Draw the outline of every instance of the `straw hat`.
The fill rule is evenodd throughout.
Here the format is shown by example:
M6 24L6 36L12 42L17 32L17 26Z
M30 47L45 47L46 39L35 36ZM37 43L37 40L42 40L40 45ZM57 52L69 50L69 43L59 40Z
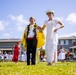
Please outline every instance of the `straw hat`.
M54 13L54 11L52 10L48 10L47 9L46 14L51 13L55 14Z

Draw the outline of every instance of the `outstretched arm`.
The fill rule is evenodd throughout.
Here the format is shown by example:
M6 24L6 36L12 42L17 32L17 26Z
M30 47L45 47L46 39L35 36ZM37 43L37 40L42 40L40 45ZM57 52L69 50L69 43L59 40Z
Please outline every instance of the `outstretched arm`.
M46 25L43 25L42 29L40 26L37 26L37 28L41 33L46 27Z
M42 28L43 31L46 27L45 23Z

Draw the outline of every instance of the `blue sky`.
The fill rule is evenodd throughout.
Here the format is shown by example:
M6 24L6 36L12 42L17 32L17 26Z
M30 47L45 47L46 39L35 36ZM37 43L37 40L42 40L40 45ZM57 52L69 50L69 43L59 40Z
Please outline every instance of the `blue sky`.
M53 16L57 18L64 23L65 27L62 29L58 30L59 37L60 36L76 36L76 0L0 0L0 38L21 38L22 34L24 30L24 29L28 23L29 18L30 16L34 16L36 19L37 24L42 27L44 23L44 22L47 18L46 14L45 13L48 9L56 11L55 12L55 16Z

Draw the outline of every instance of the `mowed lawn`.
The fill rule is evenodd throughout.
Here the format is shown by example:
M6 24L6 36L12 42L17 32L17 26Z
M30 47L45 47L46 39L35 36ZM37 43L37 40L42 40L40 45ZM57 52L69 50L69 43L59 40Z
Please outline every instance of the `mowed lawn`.
M63 63L59 62L54 66L47 66L46 62L41 62L38 64L35 65L37 66L27 66L25 62L20 62L16 64L15 63L7 62L2 62L4 63L0 62L0 75L76 75L76 62L67 62Z

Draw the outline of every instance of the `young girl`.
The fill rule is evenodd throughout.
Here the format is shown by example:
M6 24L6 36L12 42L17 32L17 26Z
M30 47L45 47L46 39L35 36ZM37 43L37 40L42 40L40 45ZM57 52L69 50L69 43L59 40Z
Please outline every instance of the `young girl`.
M42 26L42 30L44 30L46 26L46 33L47 31L46 36L46 46L45 49L46 47L46 51L47 61L48 65L55 65L55 63L57 60L57 45L58 41L57 30L64 27L64 26L61 22L54 18L53 19L54 15L54 11L49 10L49 11L46 12L47 17L48 15L48 20L46 20L43 27ZM57 25L58 24L61 26L57 27Z
M18 62L19 50L20 50L19 43L18 41L13 48L14 52L13 58L12 61L16 63Z
M60 52L59 55L58 59L62 61L60 62L64 62L65 60L65 53L66 53L64 48L61 48L59 52Z

